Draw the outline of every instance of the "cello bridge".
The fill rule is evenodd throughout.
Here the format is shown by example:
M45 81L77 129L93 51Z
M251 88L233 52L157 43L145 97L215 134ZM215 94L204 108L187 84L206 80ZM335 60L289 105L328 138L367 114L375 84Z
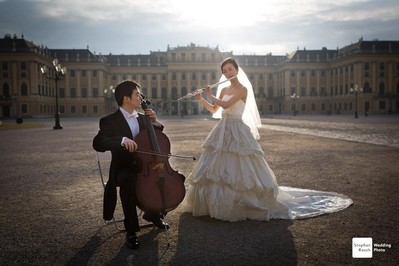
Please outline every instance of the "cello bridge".
M154 171L163 171L164 169L164 163L157 163L153 165L152 168Z

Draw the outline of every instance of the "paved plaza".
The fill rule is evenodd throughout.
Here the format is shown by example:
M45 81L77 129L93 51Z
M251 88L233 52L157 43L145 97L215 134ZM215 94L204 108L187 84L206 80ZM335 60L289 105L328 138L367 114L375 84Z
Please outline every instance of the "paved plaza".
M263 117L260 144L265 152L265 158L275 173L280 185L342 193L352 198L355 204L340 212L308 219L288 221L288 220L225 222L205 217L193 217L179 207L167 214L167 221L171 226L168 234L145 224L139 234L140 250L128 250L125 245L125 234L102 222L102 188L91 142L98 129L98 118L61 118L62 130L53 130L54 119L25 119L21 125L7 126L14 121L4 121L0 129L0 265L344 265L392 265L399 260L399 217L397 212L399 176L399 115L372 115L356 119L349 115L323 116L269 116ZM159 117L172 144L171 153L199 157L202 151L201 144L217 121L204 117ZM371 237L374 243L384 245L384 250L374 251L372 258L352 258L352 241L353 237ZM196 162L177 158L170 158L170 165L187 177ZM121 215L119 205L116 217Z

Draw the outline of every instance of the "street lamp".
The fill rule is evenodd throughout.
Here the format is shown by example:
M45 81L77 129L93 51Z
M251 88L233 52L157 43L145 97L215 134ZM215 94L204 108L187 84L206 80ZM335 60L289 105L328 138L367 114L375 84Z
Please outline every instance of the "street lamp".
M358 113L357 100L358 92L362 92L362 88L358 89L358 85L356 84L355 84L354 88L350 88L350 93L355 94L355 114L354 118L358 118Z
M113 94L115 93L115 90L112 84L111 86L110 84L109 89L104 89L105 105L106 113L108 113L112 111Z
M293 101L293 116L297 115L296 114L296 106L295 102L297 98L299 98L298 94L297 96L296 93L294 93L290 96Z
M55 94L56 98L55 117L55 124L53 128L54 130L58 129L62 129L62 127L60 124L60 119L58 101L58 80L64 78L66 73L66 67L62 67L57 58L52 61L55 72L55 78L54 76L55 84ZM48 70L47 66L42 66L41 68L41 72L43 75L47 75L48 71Z

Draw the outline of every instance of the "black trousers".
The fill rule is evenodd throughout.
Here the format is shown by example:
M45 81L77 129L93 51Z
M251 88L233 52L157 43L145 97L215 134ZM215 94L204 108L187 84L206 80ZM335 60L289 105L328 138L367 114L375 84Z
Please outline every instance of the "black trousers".
M120 189L120 197L122 205L124 216L124 224L127 234L133 234L136 232L140 231L136 206L137 206L136 191L136 184L137 176L135 171L131 168L120 168L117 172L117 183ZM160 219L161 216L158 214L149 213L146 215L153 219Z

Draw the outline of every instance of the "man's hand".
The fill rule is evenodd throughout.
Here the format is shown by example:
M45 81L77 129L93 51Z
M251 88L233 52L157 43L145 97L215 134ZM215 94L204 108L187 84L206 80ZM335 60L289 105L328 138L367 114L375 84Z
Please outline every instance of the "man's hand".
M124 148L130 152L135 152L138 148L138 146L136 142L128 138L125 138L123 144Z
M153 112L153 110L149 108L145 110L145 114L149 116L152 122L152 123L156 123L157 119L157 115L156 114L154 110Z

